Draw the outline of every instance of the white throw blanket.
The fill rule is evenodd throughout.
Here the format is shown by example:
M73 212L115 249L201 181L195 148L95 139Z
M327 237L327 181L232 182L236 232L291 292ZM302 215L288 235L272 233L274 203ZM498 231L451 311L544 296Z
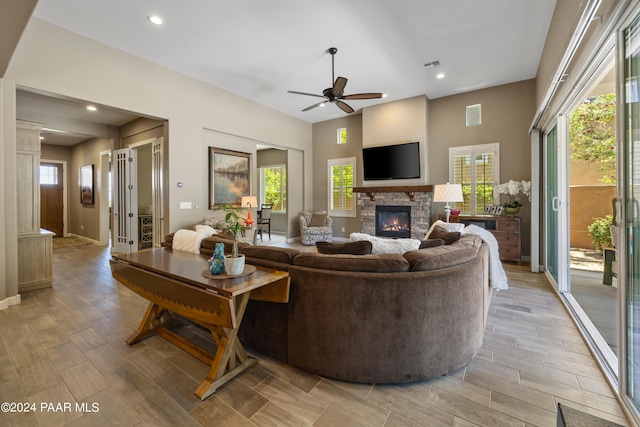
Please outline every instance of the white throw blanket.
M508 280L505 272L499 257L498 247L498 243L494 235L490 232L482 228L475 225L468 225L462 230L461 234L473 234L477 235L488 245L489 251L489 262L490 284L492 288L499 290L508 289Z
M461 234L473 234L478 236L488 245L489 251L489 265L490 283L491 287L499 290L504 289L508 289L508 280L500 259L498 249L498 243L494 235L490 232L482 228L475 225L469 225L461 229ZM448 231L458 231L461 224L455 224L447 223L439 220L434 222L427 234L427 238L437 224Z
M199 254L202 240L206 237L206 235L192 230L180 229L174 235L172 243L172 249L182 251L194 253Z
M372 242L372 254L394 253L402 255L406 252L419 249L420 244L420 240L407 238L405 239L387 239L378 237L363 233L351 233L350 238L351 241L359 241L366 240Z

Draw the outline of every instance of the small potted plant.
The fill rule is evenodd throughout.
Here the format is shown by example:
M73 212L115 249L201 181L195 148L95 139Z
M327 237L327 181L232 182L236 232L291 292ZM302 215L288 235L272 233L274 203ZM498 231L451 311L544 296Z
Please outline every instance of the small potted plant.
M245 259L243 254L238 254L238 239L245 227L246 218L241 215L242 208L231 205L224 205L217 209L225 212L225 217L223 222L222 220L223 230L231 233L234 237L232 252L230 256L225 256L225 270L228 275L240 275L244 269Z

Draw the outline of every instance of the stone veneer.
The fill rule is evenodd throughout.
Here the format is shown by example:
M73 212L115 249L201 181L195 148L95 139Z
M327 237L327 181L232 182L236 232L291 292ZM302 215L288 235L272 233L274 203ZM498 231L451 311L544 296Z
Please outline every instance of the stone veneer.
M422 240L425 236L430 226L431 206L433 196L433 192L415 192L412 200L407 192L375 192L375 200L371 201L369 195L366 193L357 192L357 202L360 207L361 221L361 232L366 234L375 235L375 205L400 206L411 206L411 238Z

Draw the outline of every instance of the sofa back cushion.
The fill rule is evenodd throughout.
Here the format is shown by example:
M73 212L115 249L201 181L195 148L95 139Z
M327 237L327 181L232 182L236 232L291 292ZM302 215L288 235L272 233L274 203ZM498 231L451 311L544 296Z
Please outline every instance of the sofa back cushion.
M221 234L216 234L202 240L201 247L201 253L206 254L212 254L215 247L216 243L223 243L225 248L225 253L231 253L233 246L233 237L230 239L226 238ZM249 245L243 242L238 242L238 250Z
M364 255L372 253L372 243L369 241L356 241L352 242L316 242L315 244L319 253L326 254L341 254Z
M299 266L337 271L345 271L368 272L383 273L404 272L409 271L410 266L408 261L398 254L381 254L361 255L339 254L324 254L312 252L302 252L293 259L293 264Z
M291 248L283 248L268 246L262 246L258 245L256 246L244 246L240 251L240 253L245 255L246 257L287 264L291 264L296 255L300 254L299 250Z
M459 244L445 245L412 251L404 254L404 258L409 262L411 271L429 271L454 266L468 261L473 259L477 256L482 240L477 246L469 244ZM468 239L468 243L476 243L476 239Z

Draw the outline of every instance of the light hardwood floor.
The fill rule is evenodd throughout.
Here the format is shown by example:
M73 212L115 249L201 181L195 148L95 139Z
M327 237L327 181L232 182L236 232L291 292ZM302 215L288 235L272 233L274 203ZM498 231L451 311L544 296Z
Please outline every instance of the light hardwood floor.
M555 426L558 402L624 425L629 425L580 335L543 275L528 273L524 267L507 266L511 289L493 295L483 347L475 359L461 370L430 381L401 385L375 385L345 383L309 374L257 353L259 364L218 390L216 394L202 403L192 393L206 373L208 367L157 336L129 347L123 341L137 326L146 307L145 301L112 279L108 263L109 250L91 245L58 248L54 252L54 288L22 294L22 304L0 311L0 402L36 403L35 413L0 412L0 426L12 425L67 426L161 426L213 425L218 426L476 426ZM214 345L200 328L188 324L180 332L206 346ZM63 406L41 408L42 404L70 403L68 412ZM97 412L76 411L76 401Z

